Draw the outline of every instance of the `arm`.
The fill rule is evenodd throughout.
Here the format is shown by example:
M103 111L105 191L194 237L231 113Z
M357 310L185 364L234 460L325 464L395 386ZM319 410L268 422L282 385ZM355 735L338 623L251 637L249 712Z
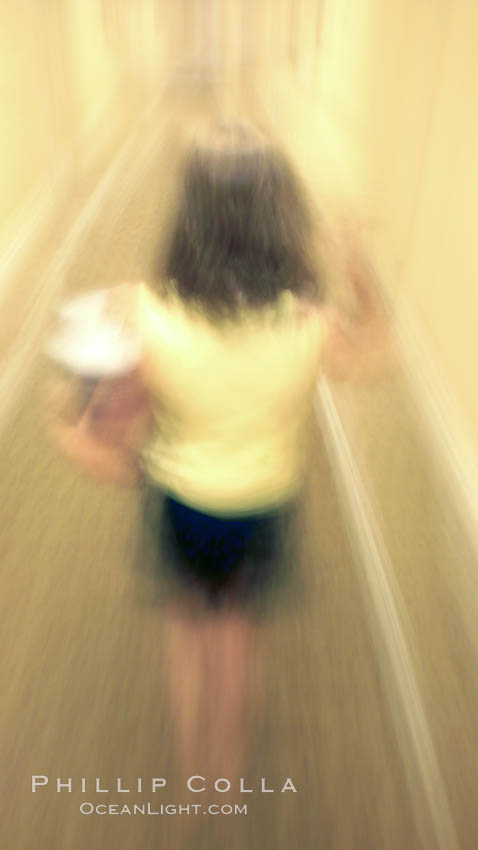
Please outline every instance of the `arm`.
M375 272L356 234L352 232L350 226L345 226L342 235L342 249L345 253L345 265L347 278L355 304L353 315L349 318L332 306L326 307L323 312L327 328L324 361L325 374L333 380L360 379L374 378L383 371L389 351L390 315L380 292Z

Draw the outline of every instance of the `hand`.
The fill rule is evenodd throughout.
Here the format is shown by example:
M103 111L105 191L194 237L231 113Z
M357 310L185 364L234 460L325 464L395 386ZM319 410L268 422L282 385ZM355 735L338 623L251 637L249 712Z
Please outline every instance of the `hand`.
M349 218L342 217L338 223L338 237L340 241L341 250L344 257L345 273L350 284L355 303L353 311L353 321L357 326L366 325L370 327L370 323L385 322L387 315L384 293L381 289L377 272L364 244L364 237L366 226Z
M65 399L71 391L67 381L51 381L47 388L47 403L46 416L49 433L62 452L95 479L105 482L133 486L139 483L142 476L136 451L124 440L128 432L125 425L120 423L116 428L114 422L98 427L91 417L92 409L90 404L76 420L65 419L64 414Z
M126 486L134 486L140 483L142 476L136 453L129 449L119 446L111 446L92 437L88 423L83 419L76 425L72 426L56 423L50 426L50 433L56 443L63 453L84 471L97 480L107 483L120 484Z

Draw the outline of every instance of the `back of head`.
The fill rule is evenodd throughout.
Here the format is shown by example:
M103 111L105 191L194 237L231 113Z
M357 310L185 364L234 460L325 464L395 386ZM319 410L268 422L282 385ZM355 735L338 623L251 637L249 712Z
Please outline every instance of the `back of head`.
M314 299L318 296L319 284L312 243L312 218L305 192L285 155L255 128L243 122L221 122L207 127L196 134L185 155L178 206L164 260L155 269L157 280L173 280L180 298L201 307L206 313L216 316L233 316L243 309L259 309L275 302L285 289Z

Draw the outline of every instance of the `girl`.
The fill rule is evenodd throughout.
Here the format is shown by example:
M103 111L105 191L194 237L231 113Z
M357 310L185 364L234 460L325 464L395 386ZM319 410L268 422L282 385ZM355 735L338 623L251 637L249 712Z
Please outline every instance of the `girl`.
M210 777L241 775L250 696L250 658L258 654L257 603L287 573L286 550L307 459L307 429L320 369L346 376L363 361L364 331L383 327L383 311L371 285L367 265L350 236L343 242L350 278L360 304L359 333L346 332L323 302L323 279L315 254L314 222L299 182L284 154L252 128L237 124L215 126L196 139L185 160L178 202L168 243L150 283L135 286L129 308L145 351L140 371L149 404L137 405L133 414L100 419L94 413L98 395L76 427L54 424L54 434L65 451L99 478L133 484L142 479L148 491L147 518L157 546L158 566L171 591L165 616L170 690L176 716L178 752L184 772L210 770Z

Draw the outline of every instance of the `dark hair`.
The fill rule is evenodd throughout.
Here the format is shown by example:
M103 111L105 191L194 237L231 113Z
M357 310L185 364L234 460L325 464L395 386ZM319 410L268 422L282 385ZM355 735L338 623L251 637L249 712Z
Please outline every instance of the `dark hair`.
M276 301L285 289L316 300L319 294L319 276L312 250L312 217L305 193L285 155L255 132L241 125L219 125L202 144L198 142L186 156L179 203L164 261L156 264L155 275L158 280L172 281L178 294L183 301L195 304L211 315L232 317L242 308L259 309Z

